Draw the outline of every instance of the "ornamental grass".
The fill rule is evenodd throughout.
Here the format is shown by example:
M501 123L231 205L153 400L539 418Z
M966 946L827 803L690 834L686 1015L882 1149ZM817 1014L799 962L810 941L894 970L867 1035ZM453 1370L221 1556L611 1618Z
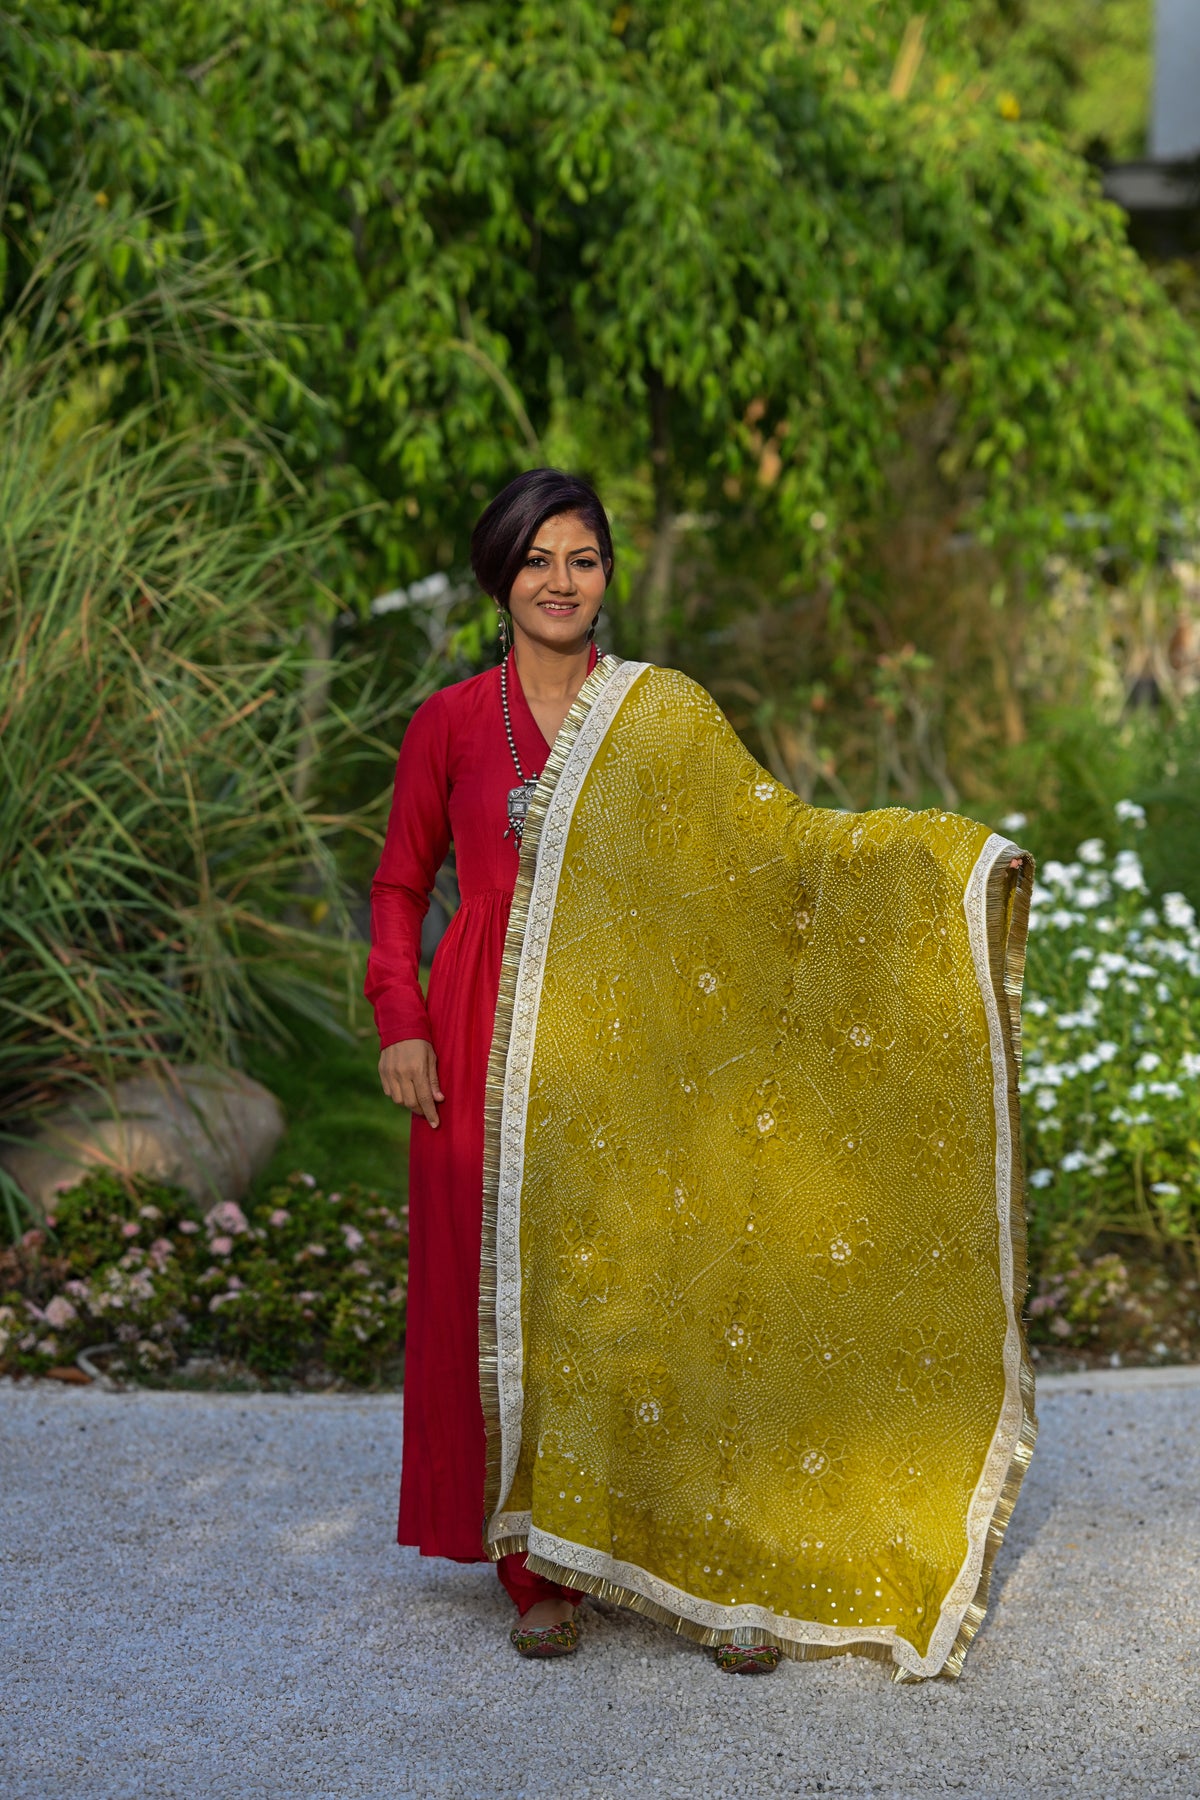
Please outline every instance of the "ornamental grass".
M108 226L66 205L24 249L28 280L0 322L0 1040L0 1135L12 1135L80 1083L100 1090L147 1061L235 1063L245 1041L271 1035L282 1010L332 1021L350 969L332 840L347 821L320 811L306 772L333 740L356 741L361 721L335 709L312 716L313 664L302 629L321 601L315 550L285 473L234 415L236 361L253 351L236 316L234 278L209 263L147 267L144 298L116 305L87 337L75 325L77 290L129 241L103 239ZM180 363L211 375L209 416L180 417ZM30 1222L11 1183L0 1183L14 1233ZM124 385L160 394L133 409L113 403Z

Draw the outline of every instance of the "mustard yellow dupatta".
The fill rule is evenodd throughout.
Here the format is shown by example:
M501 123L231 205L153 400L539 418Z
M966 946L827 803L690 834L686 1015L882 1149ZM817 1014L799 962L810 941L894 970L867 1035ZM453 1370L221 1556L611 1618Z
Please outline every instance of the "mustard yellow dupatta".
M796 1658L859 1652L894 1662L897 1679L956 1673L984 1611L989 1570L1034 1443L1033 1385L1018 1314L1024 1271L1016 1086L1017 1012L1029 884L1007 870L1015 847L973 822L937 811L840 814L802 804L750 757L708 695L678 672L606 658L569 714L531 809L506 952L489 1083L481 1326L482 1391L488 1432L487 1544L493 1556L524 1549L542 1573L642 1610L698 1641L772 1641Z

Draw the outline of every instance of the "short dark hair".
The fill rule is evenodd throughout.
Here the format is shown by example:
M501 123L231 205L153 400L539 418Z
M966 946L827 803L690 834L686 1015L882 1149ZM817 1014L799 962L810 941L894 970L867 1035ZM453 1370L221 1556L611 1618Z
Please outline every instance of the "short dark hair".
M473 530L470 549L471 565L481 588L503 607L507 607L511 588L541 525L550 517L568 513L579 513L597 539L607 587L613 573L614 559L611 533L605 510L594 488L584 479L553 468L539 468L523 472L504 487L484 509Z

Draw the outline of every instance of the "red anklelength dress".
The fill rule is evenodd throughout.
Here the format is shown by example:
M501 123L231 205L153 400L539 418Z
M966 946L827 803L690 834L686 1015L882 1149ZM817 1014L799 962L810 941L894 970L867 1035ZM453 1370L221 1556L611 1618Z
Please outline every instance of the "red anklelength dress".
M518 867L518 849L505 835L507 795L518 779L504 730L498 667L433 694L415 713L402 742L385 845L371 892L372 942L364 991L374 1007L381 1046L416 1037L433 1043L443 1093L436 1131L418 1113L413 1116L410 1155L410 1252L402 1476L398 1539L428 1555L483 1561L484 1428L479 1394L478 1317L485 1086L505 935ZM418 984L420 932L434 880L453 840L461 902L433 959L427 999ZM523 775L540 774L551 750L526 702L514 664L510 662L509 709ZM527 1573L525 1578L547 1592L560 1592Z

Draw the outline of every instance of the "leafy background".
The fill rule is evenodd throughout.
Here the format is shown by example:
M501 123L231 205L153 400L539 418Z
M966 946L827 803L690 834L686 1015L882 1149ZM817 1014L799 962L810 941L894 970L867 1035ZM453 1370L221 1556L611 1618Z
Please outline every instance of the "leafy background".
M268 1185L300 1163L332 1192L359 1177L400 1201L404 1124L370 1111L374 1053L360 1003L362 902L380 840L395 744L417 700L493 656L490 608L468 580L468 530L489 493L521 467L556 462L595 478L612 512L619 560L604 627L613 649L682 665L712 689L756 753L807 799L840 806L938 801L995 822L1017 811L1032 850L1069 865L1080 841L1113 838L1115 802L1140 804L1146 904L1171 891L1200 901L1198 269L1185 255L1136 255L1123 216L1102 198L1102 166L1142 154L1151 68L1149 0L947 0L922 14L895 0L800 4L401 4L396 0L0 0L0 115L3 119L0 436L7 525L0 561L3 868L0 872L0 1127L18 1132L55 1094L164 1055L240 1060L281 1092L295 1125ZM1195 1236L1133 1233L1079 1207L1069 1250L1081 1269L1143 1253L1185 1312ZM13 1230L29 1224L6 1189Z

